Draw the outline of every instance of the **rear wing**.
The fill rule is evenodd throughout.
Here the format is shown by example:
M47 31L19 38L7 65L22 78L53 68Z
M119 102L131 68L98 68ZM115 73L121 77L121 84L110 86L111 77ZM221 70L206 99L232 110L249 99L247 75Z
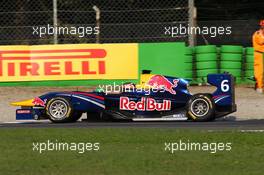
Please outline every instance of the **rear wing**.
M212 93L214 101L217 106L235 106L235 93L234 82L235 82L234 78L231 74L227 73L222 73L224 74L209 74L207 77L207 79L208 83L218 88L216 90L213 94Z

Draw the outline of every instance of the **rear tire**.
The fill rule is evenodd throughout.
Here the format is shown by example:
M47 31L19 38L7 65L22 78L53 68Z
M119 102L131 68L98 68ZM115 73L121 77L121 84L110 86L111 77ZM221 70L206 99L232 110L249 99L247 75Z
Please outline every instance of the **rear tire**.
M214 113L215 115L215 105L212 99L209 95L205 94L196 94L192 96L187 105L187 110L188 116L191 120L196 121L207 121L214 120L215 118Z
M64 123L73 122L79 119L78 117L80 116L80 115L73 111L73 110L68 100L64 98L60 97L57 97L53 98L47 103L46 110L48 117L52 122L57 123Z

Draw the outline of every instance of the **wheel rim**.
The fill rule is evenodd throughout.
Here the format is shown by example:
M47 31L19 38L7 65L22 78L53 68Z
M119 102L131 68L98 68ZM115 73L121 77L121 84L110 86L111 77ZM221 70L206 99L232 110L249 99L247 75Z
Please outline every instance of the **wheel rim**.
M67 104L63 101L61 100L55 100L55 101L51 103L49 108L49 112L52 118L54 118L56 120L60 120L65 118L67 114L68 110Z
M198 99L194 100L191 106L191 111L194 115L198 117L202 117L206 115L209 111L209 104L206 100L202 99Z

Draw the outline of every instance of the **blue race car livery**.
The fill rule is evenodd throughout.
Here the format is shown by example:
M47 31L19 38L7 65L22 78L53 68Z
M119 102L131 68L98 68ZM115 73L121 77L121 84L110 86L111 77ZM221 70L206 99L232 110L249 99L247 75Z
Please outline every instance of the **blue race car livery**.
M160 75L146 74L141 75L140 84L136 85L131 83L127 83L121 86L127 90L113 93L97 92L99 91L89 92L72 91L68 92L51 92L32 99L13 103L11 104L22 108L16 110L16 120L37 119L49 119L53 122L57 123L77 121L81 117L83 113L87 113L87 119L96 120L122 119L136 121L181 121L185 120L200 121L209 121L226 115L236 111L236 107L234 95L234 77L226 73L223 74L208 74L207 79L208 83L217 88L215 92L211 93L207 93L191 94L188 89L188 80L181 78ZM148 89L145 88L147 85Z

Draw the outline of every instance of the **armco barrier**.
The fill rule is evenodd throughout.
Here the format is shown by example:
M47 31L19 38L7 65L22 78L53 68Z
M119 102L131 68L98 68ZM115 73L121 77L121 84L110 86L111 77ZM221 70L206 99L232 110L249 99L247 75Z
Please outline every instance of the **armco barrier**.
M195 69L194 64L194 49L191 47L186 47L185 50L185 54L184 58L185 56L184 61L186 66L185 67L184 74L183 78L185 78L193 80L194 78L194 72L195 74L194 69Z
M222 70L216 69L209 70L203 68L204 64L202 65L202 69L195 75L192 70L197 66L190 66L195 60L199 62L214 61L218 60L214 52L205 54L203 49L215 51L215 47L199 47L198 53L192 55L192 48L187 48L183 42L176 43L151 43L129 44L85 44L34 46L0 46L0 86L84 86L115 83L120 84L126 82L130 82L137 83L139 80L139 76L142 70L150 70L155 74L161 74L186 78L205 77L209 73L215 73ZM80 61L85 54L82 52L78 52L79 56L71 50L83 51L83 49L106 48L106 53L105 58L99 58L102 60L106 60L105 65L105 71L110 71L108 76L98 73L87 75L78 74L67 77L63 74L61 78L55 75L45 76L41 75L38 80L36 75L32 76L25 76L25 71L28 73L38 73L37 68L43 72L44 59L54 63L45 66L49 68L48 73L55 73L61 69L65 70L68 65L68 73L78 72L82 68ZM247 81L247 78L253 75L253 48L246 48L242 69L244 73L242 75L242 83L255 83L252 81ZM229 63L229 59L234 59L230 53L226 56L222 52L222 62L218 65L225 69L228 67L232 66L232 70L240 68L241 63L225 64L225 58ZM26 61L26 63L35 62L39 58L43 58L36 62L41 65L39 67L35 64L35 68L30 71L26 69L33 69L28 64L24 64L22 76L17 75L22 73L18 71L18 65ZM91 66L91 70L96 69L96 59L94 59L94 55L90 53L88 56L92 64L87 66ZM239 77L240 73L234 72L230 72ZM60 49L64 51L70 49L61 55ZM44 50L44 55L41 55L41 49ZM51 50L57 50L56 52L50 53ZM62 69L59 65L64 62ZM193 83L200 82L194 79ZM240 54L235 54L239 56L239 60L241 59ZM240 48L236 52L241 52ZM61 56L62 60L57 60Z
M50 87L55 86L59 87L66 86L88 86L86 87L92 86L103 85L118 84L122 84L128 82L134 83L138 83L138 79L131 79L115 80L117 79L109 80L105 80L99 79L97 80L69 80L51 81L38 81L14 82L0 82L0 86L52 86Z
M143 70L152 70L152 73L183 77L183 71L185 67L184 56L185 43L143 43L141 44L87 44L55 45L29 46L0 46L1 57L0 58L0 86L83 86L103 84L107 84L129 82L137 83L139 79L139 73ZM99 53L93 53L96 48Z
M138 79L138 44L80 44L74 45L70 45L52 45L30 46L18 46L0 47L0 82L34 81L61 80L88 80L101 79L105 80L112 79Z
M185 43L181 42L176 42L178 43L145 43L139 44L139 71L146 70L152 70L152 73L180 77L184 77L185 75L185 67L188 66L184 59L185 57Z

